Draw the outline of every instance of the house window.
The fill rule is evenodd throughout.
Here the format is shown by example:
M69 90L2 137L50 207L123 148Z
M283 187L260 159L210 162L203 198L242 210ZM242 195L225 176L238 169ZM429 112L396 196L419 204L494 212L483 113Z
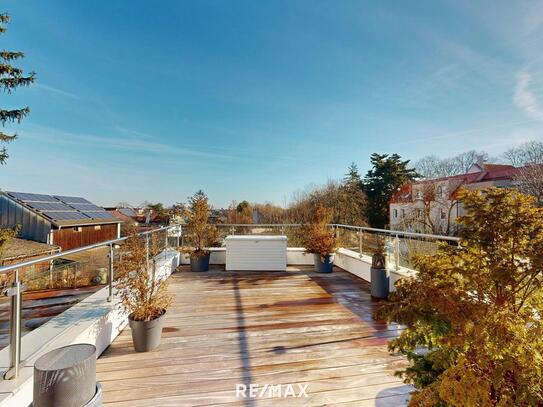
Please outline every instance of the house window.
M401 217L405 217L405 209L401 209Z
M418 209L417 211L417 215L419 219L423 219L424 218L424 214L423 209Z
M82 227L73 227L73 231L76 232L82 232Z
M418 199L422 199L422 192L419 190L417 190L416 193L416 198Z
M398 213L397 209L394 209L393 213L394 211L394 218L397 218L398 217Z
M438 186L437 189L437 196L438 198L442 198L443 196L443 190L442 186Z
M101 226L99 225L95 225L94 228L94 230L101 230Z
M443 208L441 209L440 210L440 217L442 220L446 219L446 212Z

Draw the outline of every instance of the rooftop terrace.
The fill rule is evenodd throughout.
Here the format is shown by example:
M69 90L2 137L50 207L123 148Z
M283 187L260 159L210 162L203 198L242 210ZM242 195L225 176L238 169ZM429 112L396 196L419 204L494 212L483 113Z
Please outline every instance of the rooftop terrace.
M411 389L392 374L406 362L399 356L391 355L387 350L387 340L399 333L399 328L372 319L371 314L375 304L370 297L368 283L336 267L334 273L327 275L313 273L310 267L289 267L287 272L225 272L221 265L205 273L190 273L185 265L170 277L170 291L175 298L168 312L160 348L150 353L134 353L129 327L125 328L97 361L98 379L103 386L105 406L266 406L270 405L307 406L400 406L405 404ZM236 396L236 384L307 384L307 398L241 398Z

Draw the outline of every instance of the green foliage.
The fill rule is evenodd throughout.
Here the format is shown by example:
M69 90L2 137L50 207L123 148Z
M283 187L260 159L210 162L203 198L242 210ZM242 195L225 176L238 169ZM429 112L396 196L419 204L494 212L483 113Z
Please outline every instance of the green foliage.
M348 167L348 171L344 178L339 190L339 204L335 211L337 214L338 219L333 221L338 223L362 226L367 224L365 213L366 209L366 196L364 192L362 180L355 163L354 162Z
M389 218L389 203L394 193L406 182L414 180L417 176L415 169L409 167L409 160L402 160L398 154L381 154L373 153L370 158L373 168L369 170L363 184L364 190L367 197L367 206L366 213L370 226L377 228L383 228L388 224Z
M209 224L208 220L211 213L211 208L208 202L208 196L201 190L196 192L193 196L188 198L187 223L185 227L185 239L189 247L182 250L191 254L191 256L200 257L209 253L208 248L217 245L218 237L217 228L213 225Z
M12 90L22 86L28 86L34 82L35 78L35 73L31 72L28 76L24 74L23 70L12 65L10 62L23 58L24 54L22 52L4 51L0 51L0 87L7 93L11 93ZM17 109L6 109L0 108L0 122L4 127L6 123L20 123L23 118L29 114L30 110L28 107ZM10 16L5 13L0 14L0 33L6 32L6 26L10 21ZM0 143L8 143L16 139L16 134L7 134L0 130ZM9 156L5 146L0 149L0 164L4 164Z
M391 302L383 306L378 313L391 321L399 322L407 327L399 337L390 343L390 348L408 354L411 365L403 374L407 382L414 383L418 389L410 405L423 406L446 405L459 406L537 406L543 404L543 324L541 318L543 310L543 209L535 207L534 198L513 190L492 188L482 191L462 191L459 196L468 214L459 218L461 243L459 248L443 244L436 254L413 259L418 272L415 278L401 280L397 285L397 291L391 295ZM427 349L423 357L414 355L421 349Z
M307 252L320 255L323 257L334 252L337 244L334 232L327 226L331 220L332 215L331 210L319 204L315 208L309 221L301 226L299 233L300 233L300 239Z
M151 203L147 204L147 209L151 210L154 215L159 216L164 216L168 215L168 212L162 203L159 202L154 204Z
M238 204L236 208L236 211L239 213L248 212L246 211L251 210L251 206L249 202L245 200L244 200Z

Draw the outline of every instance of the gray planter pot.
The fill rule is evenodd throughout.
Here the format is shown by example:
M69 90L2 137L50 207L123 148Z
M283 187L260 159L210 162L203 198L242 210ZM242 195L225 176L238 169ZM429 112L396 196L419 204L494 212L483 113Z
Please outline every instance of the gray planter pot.
M135 321L129 315L129 325L131 329L134 348L136 352L147 352L155 349L159 346L164 322L164 317L166 313L165 309L163 314L159 317L149 321Z
M333 270L333 264L332 255L327 255L322 257L318 254L314 254L315 271L321 273L331 273Z
M191 271L196 272L204 272L209 270L210 254L209 252L207 255L201 256L195 257L197 256L191 256L190 259Z
M33 407L40 407L53 406L60 407L72 407L95 406L101 405L101 390L96 381L96 346L89 344L76 344L55 349L43 355L35 361L34 368Z
M387 299L389 294L389 277L385 267L385 263L384 256L380 255L372 255L371 280L371 297L378 299Z

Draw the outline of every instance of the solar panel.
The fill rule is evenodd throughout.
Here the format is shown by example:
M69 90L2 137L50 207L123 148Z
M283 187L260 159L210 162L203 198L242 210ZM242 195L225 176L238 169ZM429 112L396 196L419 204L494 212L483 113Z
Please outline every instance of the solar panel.
M55 221L66 220L87 220L90 218L82 213L75 211L67 211L49 212L47 211L43 213L50 218Z
M53 196L40 194L23 193L15 192L8 192L8 194L21 201L26 202L58 202Z
M119 211L120 212L125 215L128 216L136 216L136 215L135 211L131 208L120 208Z
M78 203L79 204L92 204L92 203L84 198L80 197L60 196L56 196L54 197L61 201L68 204Z
M84 211L83 213L88 216L94 219L116 219L116 217L112 214L106 211Z
M102 220L117 219L116 217L102 208L81 197L57 196L38 194L15 192L10 192L6 191L5 194L13 199L23 203L32 209L38 211L53 222L60 221L84 221L88 224L92 219L97 220Z
M54 211L58 210L65 211L71 211L72 209L67 205L61 202L56 201L58 202L28 202L27 204L28 206L37 210L44 211Z
M74 208L81 211L85 212L90 211L104 211L104 209L96 205L92 204L90 204L70 203L69 205Z

